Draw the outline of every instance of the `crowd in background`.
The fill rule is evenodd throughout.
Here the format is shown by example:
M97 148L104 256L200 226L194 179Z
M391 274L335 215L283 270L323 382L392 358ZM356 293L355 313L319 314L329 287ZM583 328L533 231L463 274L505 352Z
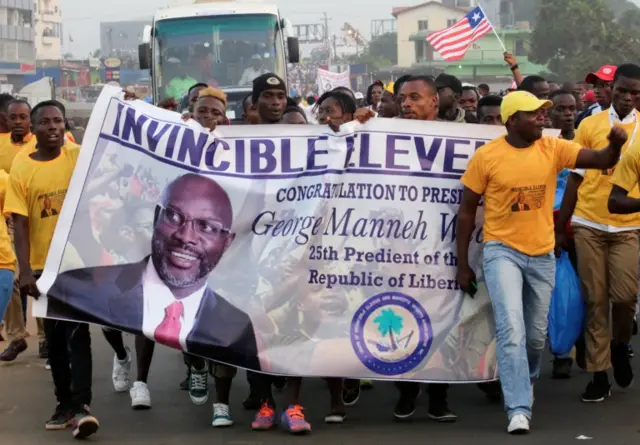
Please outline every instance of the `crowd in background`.
M554 357L553 377L570 378L573 362L593 375L581 398L586 403L604 402L610 395L609 368L613 367L613 378L620 387L629 387L633 380L631 339L637 305L638 257L640 149L636 136L640 120L640 67L634 65L608 66L558 86L539 76L522 77L514 57L504 54L514 75L514 88L494 95L487 85L468 85L449 74L404 76L391 83L374 82L362 96L346 88L337 88L318 97L308 93L315 66L299 66L292 75L301 86L294 99L285 81L272 73L265 73L252 80L252 91L243 101L245 125L310 124L326 125L337 133L343 123L381 118L502 126L507 134L478 149L461 180L464 190L458 218L458 284L471 296L477 289L476 275L468 263L468 248L481 198L485 201L484 250L484 273L496 320L497 352L501 381L479 385L490 400L504 403L510 434L528 433L534 401L534 384L540 373L541 356L545 346L547 314L555 279L555 250L568 250L585 289L587 313L584 337L577 342L575 354ZM80 149L65 137L65 110L57 101L45 102L32 109L26 102L0 96L0 187L9 224L0 226L0 304L10 342L0 361L15 361L25 349L26 296L38 297L36 280L42 271L59 211ZM98 431L98 420L90 413L92 380L90 335L87 325L57 320L39 321L40 356L50 364L57 403L46 429L57 430L72 426L74 436L82 439ZM279 378L255 372L246 372L251 387L243 406L256 412L253 430L269 430L277 424L294 434L311 432L300 391L304 379L297 377ZM147 381L155 342L136 336L134 353L125 346L120 332L104 329L104 335L114 351L112 382L116 392L129 391L134 410L152 407ZM209 398L208 378L211 374L216 384L211 425L218 428L234 425L229 400L236 374L235 368L185 355L187 377L180 385L197 405ZM184 98L184 120L193 119L209 131L228 124L226 93L204 83L195 83ZM371 388L371 381L327 378L329 401L325 423L343 424L349 408L357 404L362 388ZM457 417L448 404L449 384L428 384L428 417L439 422L455 422ZM399 380L393 417L403 421L414 415L421 384ZM558 174L567 180L563 203L554 216L553 201ZM285 388L284 406L278 413L272 388ZM126 173L126 179L148 180L148 172ZM158 105L178 111L179 96ZM543 136L544 128L559 129L560 137ZM134 354L138 368L135 379L130 376ZM114 167L113 176L120 179L123 168ZM623 152L621 166L613 169ZM136 99L129 92L124 99Z

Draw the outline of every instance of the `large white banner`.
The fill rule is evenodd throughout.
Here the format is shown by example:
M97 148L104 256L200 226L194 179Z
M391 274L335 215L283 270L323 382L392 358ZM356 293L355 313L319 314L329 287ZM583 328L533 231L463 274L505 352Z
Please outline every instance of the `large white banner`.
M177 114L137 101L124 101L118 88L105 87L93 112L39 287L49 297L38 299L33 310L36 316L86 321L145 336L171 347L233 365L277 374L427 381L472 382L496 378L494 323L480 269L478 278L480 289L474 300L462 293L456 282L456 216L462 193L460 178L476 148L500 134L501 128L433 122L376 119L365 125L347 123L337 135L324 126L224 126L211 133L192 121L184 123ZM470 249L474 265L480 259L481 213Z
M321 95L338 87L345 87L351 90L350 73L348 67L347 70L339 73L329 71L321 69L317 69L317 76L316 81L318 89L318 94Z

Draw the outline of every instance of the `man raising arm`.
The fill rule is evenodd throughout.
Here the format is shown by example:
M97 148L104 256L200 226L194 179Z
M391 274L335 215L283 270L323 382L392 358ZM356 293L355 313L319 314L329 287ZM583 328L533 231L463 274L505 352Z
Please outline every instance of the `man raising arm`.
M501 105L501 114L508 134L481 147L472 158L462 179L464 186L463 197L458 216L457 239L458 266L457 279L462 289L468 293L473 293L475 275L469 264L468 251L480 198L484 196L485 208L483 263L484 274L496 321L497 354L505 407L509 422L507 430L510 434L520 434L529 432L532 412L533 392L532 382L539 377L541 360L546 340L548 311L555 280L555 268L552 206L554 201L557 173L564 168L607 168L614 165L627 138L623 129L611 128L609 146L599 152L583 148L573 142L542 135L546 117L546 109L552 105L550 101L539 99L529 92L519 91L506 96Z

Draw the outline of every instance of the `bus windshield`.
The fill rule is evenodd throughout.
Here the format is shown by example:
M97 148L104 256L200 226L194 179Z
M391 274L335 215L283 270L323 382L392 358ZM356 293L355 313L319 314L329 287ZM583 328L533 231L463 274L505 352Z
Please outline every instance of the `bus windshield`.
M154 39L154 74L158 101L171 97L179 101L193 84L201 82L220 88L251 86L253 79L266 72L274 72L283 78L285 77L285 66L284 51L279 23L276 15L268 14L253 14L249 15L226 15L193 17L163 20L155 22Z

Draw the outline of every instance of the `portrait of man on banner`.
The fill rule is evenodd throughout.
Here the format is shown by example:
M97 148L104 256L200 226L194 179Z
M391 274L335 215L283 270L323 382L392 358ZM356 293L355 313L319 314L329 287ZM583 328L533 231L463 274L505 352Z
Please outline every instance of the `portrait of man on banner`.
M196 174L188 173L177 178L167 185L155 210L150 255L138 263L92 267L66 271L58 276L49 292L47 317L80 320L104 325L136 334L142 334L159 343L197 355L251 369L260 370L256 337L252 321L248 315L215 292L208 285L209 276L234 240L235 234L231 231L233 216L232 204L227 192L214 180Z

